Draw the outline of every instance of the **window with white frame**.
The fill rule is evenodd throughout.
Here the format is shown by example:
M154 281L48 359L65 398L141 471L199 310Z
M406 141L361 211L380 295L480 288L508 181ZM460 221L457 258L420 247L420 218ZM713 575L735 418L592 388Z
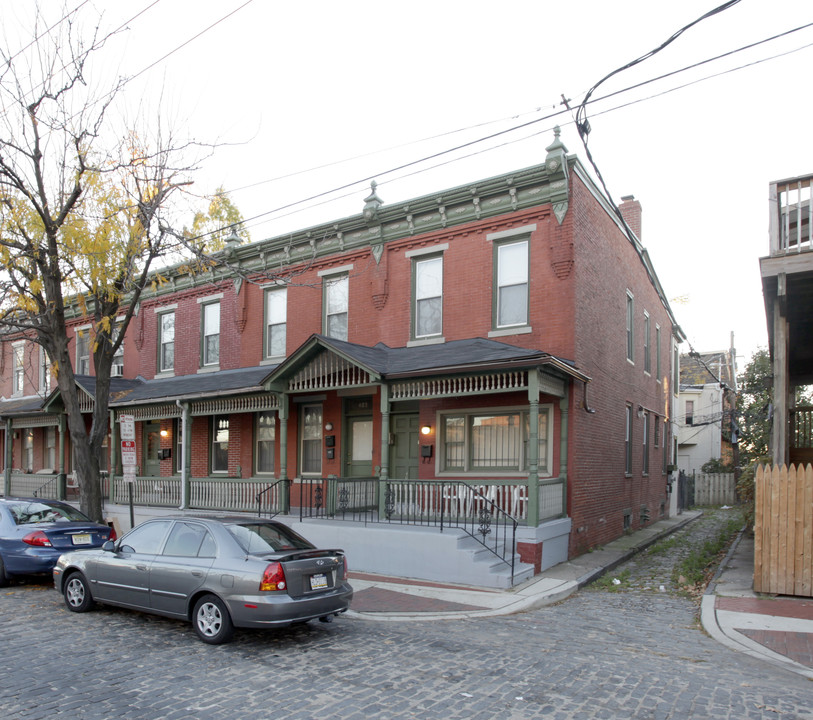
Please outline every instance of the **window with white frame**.
M201 362L202 366L215 366L219 365L220 316L220 302L209 302L202 305L202 333Z
M229 425L229 417L224 415L216 415L212 417L212 438L211 461L211 469L212 473L228 473Z
M303 405L300 412L300 467L302 475L320 475L322 468L322 405Z
M39 383L40 393L43 395L50 393L52 385L51 362L47 352L42 346L40 349L40 364Z
M52 426L49 426L44 429L44 467L53 469L57 469L57 433L56 428Z
M511 410L496 409L490 410L443 413L439 422L441 455L440 462L442 472L481 474L485 472L521 473L529 470L529 460L530 416L527 410ZM550 453L552 425L552 406L545 405L540 407L538 417L538 449L537 464L539 475L550 475L551 460Z
M183 472L183 422L182 418L176 418L173 423L174 443L174 448L175 459L174 463L175 471L179 473Z
M655 343L656 365L656 378L658 382L661 382L661 330L660 326L656 324L655 329Z
M85 375L90 375L90 327L76 329L76 374Z
M442 331L443 262L443 257L440 255L432 257L413 260L413 320L414 338L417 339L441 335Z
M175 330L175 311L166 311L158 314L158 372L170 372L174 371L174 352Z
M13 386L12 391L14 395L22 395L24 388L24 380L25 378L24 369L25 346L24 342L18 342L13 344L12 348L13 356Z
M644 314L644 336L643 340L644 344L644 371L651 374L651 358L650 335L650 315L645 311Z
M495 271L494 324L496 328L527 325L529 321L529 256L529 243L527 239L519 241L496 243L494 247L495 259Z
M118 377L123 376L124 372L123 366L124 364L124 341L123 340L114 354L111 369L111 376ZM111 342L115 343L118 339L120 334L120 325L117 324L111 335ZM116 321L119 322L121 318Z
M634 298L631 292L627 291L626 300L626 330L627 352L627 359L632 362L634 361Z
M632 435L633 409L631 405L626 405L625 410L625 475L632 475Z
M278 287L265 290L265 358L283 358L286 354L287 328L287 287Z
M23 469L29 472L33 471L34 455L34 432L33 428L27 428L22 431L22 437L23 441L22 446L22 457Z
M643 433L643 445L642 468L642 473L647 476L649 472L649 434L650 414L646 411L643 415L643 425L642 429Z
M276 412L269 411L258 413L256 417L255 442L256 446L255 456L256 472L260 474L272 474L275 470Z
M323 286L324 300L324 333L330 337L341 340L348 340L349 279L347 274L325 277Z

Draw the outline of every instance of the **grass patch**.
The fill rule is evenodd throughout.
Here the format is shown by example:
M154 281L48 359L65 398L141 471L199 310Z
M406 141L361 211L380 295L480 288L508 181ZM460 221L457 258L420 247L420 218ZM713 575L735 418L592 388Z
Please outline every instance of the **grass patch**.
M720 555L727 550L738 531L742 528L744 521L742 512L736 512L719 530L716 536L706 541L701 545L692 549L686 557L673 568L672 579L675 585L686 591L690 592L700 586L705 587L713 571L717 566Z
M618 592L622 590L627 589L631 586L631 571L627 568L616 574L611 571L605 574L597 580L591 583L591 587L612 592Z

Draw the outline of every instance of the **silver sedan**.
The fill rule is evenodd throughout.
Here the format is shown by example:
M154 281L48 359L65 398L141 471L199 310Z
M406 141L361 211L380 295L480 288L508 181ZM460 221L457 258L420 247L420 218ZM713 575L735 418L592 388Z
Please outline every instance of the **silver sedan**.
M63 553L52 571L56 590L62 594L69 611L86 612L99 602L191 621L198 636L206 643L217 644L230 641L235 627L258 628L281 627L318 618L326 622L348 609L354 592L347 582L347 561L342 550L317 548L283 523L255 518L222 518L184 516L155 519L140 524L116 542L108 541L101 549Z

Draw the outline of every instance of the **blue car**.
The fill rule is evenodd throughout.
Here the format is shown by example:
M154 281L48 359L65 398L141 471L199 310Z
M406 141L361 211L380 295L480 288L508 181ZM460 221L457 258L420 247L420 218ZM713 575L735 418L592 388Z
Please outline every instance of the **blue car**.
M0 498L0 587L5 586L12 577L20 575L50 574L61 554L73 550L99 548L107 541L116 539L115 531L109 526L93 522L82 513L68 504L53 500L33 498Z

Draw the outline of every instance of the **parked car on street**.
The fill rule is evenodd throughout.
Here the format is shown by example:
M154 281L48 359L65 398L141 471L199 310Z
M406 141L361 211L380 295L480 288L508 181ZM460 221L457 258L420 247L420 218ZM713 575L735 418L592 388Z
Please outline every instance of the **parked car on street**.
M0 587L5 586L12 576L39 574L50 574L60 555L69 550L99 548L107 541L117 539L112 527L91 521L87 516L67 503L47 499L0 497Z
M66 607L73 612L85 612L98 602L190 621L200 639L213 645L225 642L232 638L234 627L255 628L281 627L318 618L326 622L348 609L354 592L347 582L347 561L342 549L319 549L284 524L266 519L180 516L153 519L140 524L116 542L105 543L100 551L64 553L53 569L55 588L63 594Z

